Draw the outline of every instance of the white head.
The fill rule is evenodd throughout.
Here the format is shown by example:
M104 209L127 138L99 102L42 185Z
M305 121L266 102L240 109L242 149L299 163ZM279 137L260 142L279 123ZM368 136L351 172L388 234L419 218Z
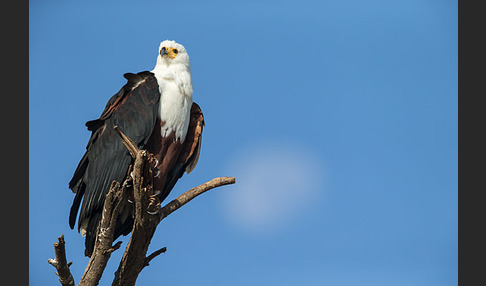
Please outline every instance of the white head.
M166 40L161 42L159 46L156 67L178 65L182 65L188 69L190 69L189 57L184 46L174 41Z

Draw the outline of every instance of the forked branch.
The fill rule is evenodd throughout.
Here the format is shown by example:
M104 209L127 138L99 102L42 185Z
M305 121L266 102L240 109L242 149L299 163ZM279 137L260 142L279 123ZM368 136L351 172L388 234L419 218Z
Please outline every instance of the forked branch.
M153 156L143 150L139 150L134 142L124 135L122 131L115 127L116 132L121 136L123 143L127 148L132 156L135 160L132 174L134 190L135 208L135 220L130 239L117 271L112 285L134 285L137 278L142 269L156 256L165 251L165 247L159 250L146 257L147 250L157 226L164 218L197 196L211 189L216 187L234 183L236 179L227 177L214 179L207 183L186 192L160 209L156 214L152 214L153 199L156 197L153 191L152 180L153 176L151 167Z
M75 284L74 279L71 273L69 268L72 263L72 261L68 263L67 262L65 250L65 244L64 235L62 235L58 238L58 242L54 243L55 259L48 259L48 263L54 266L57 270L57 274L60 282L62 286L74 286Z
M121 241L113 245L113 235L117 217L121 205L128 197L126 185L128 181L132 181L134 202L135 209L134 214L135 218L129 242L126 248L118 269L115 274L115 278L112 285L134 285L137 278L142 269L147 266L152 259L166 251L165 246L146 257L147 250L158 224L166 217L196 197L214 188L235 183L235 177L219 177L187 191L158 210L154 215L152 211L154 196L152 183L153 173L152 175L153 155L143 150L138 149L137 145L116 126L115 130L120 136L131 155L135 160L131 171L121 186L119 182L114 182L106 196L102 218L98 230L97 238L92 256L78 285L98 285L111 253L120 247ZM64 240L62 235L54 245L56 258L47 261L56 268L62 286L75 285L74 280L69 270L70 263L66 263Z

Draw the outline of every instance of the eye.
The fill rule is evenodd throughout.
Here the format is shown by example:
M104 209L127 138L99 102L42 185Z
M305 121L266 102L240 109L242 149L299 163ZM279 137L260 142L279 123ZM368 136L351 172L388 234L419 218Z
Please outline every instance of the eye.
M175 55L176 53L177 55L178 51L177 49L173 49L172 51Z

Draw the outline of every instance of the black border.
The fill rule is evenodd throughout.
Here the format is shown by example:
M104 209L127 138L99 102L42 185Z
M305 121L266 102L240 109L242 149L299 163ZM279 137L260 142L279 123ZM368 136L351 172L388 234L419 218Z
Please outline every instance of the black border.
M486 200L482 199L486 189L483 182L485 177L484 158L484 150L486 145L484 122L485 107L481 100L486 94L484 90L485 78L483 55L485 51L484 36L484 12L479 6L466 5L464 1L458 3L458 20L459 24L458 37L458 85L459 95L458 106L459 128L458 157L459 168L458 175L459 189L458 203L458 223L459 227L458 248L458 255L459 285L486 285L486 276L484 272L486 268L485 253L486 235L484 229L485 208Z
M2 71L1 119L2 125L2 162L4 166L2 172L3 183L1 202L2 220L1 227L3 251L3 256L8 269L4 269L5 282L12 281L16 285L28 285L29 281L28 268L28 254L29 238L28 234L29 200L29 172L28 165L29 143L28 139L29 135L28 123L29 117L29 87L28 83L29 69L29 1L11 1L2 10L2 15L0 24L2 28L2 56L3 60Z

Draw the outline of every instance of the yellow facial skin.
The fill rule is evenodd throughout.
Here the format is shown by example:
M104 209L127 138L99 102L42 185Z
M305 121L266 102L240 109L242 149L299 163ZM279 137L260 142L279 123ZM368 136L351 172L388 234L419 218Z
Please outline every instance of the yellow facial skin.
M177 55L178 54L178 50L174 48L172 48L162 47L160 53L163 58L165 57L169 57L170 59L174 59Z

